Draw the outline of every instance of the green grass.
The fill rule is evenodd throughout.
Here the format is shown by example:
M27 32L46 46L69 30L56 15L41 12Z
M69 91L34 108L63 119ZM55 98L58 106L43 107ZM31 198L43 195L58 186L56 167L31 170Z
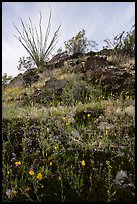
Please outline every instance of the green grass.
M135 119L134 100L127 97L124 101L122 97L116 98L111 94L106 98L103 92L99 87L86 84L90 91L87 99L80 101L85 96L81 96L80 100L76 100L71 90L62 93L62 102L58 101L54 98L48 107L34 102L31 98L33 91L33 86L25 89L15 88L8 88L3 92L2 123L2 201L4 202L54 202L58 201L63 202L96 202L100 201L105 202L117 202L135 201L134 191L135 179ZM93 117L89 114L87 115L88 119L87 123L82 122L75 118L76 114L89 109L97 110L102 108L103 112L99 117ZM21 97L23 92L27 92L30 97L30 104L22 105L23 98ZM77 80L75 74L69 74L71 83ZM124 172L121 181L118 177L119 172ZM66 103L66 97L70 97L70 104ZM39 88L44 86L37 83ZM68 77L66 73L63 78Z

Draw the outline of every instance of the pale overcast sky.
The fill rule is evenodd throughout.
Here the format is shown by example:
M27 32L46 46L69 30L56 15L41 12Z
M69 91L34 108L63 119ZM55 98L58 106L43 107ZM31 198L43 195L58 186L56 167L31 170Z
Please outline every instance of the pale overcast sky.
M14 23L20 31L22 28L19 18L22 18L25 23L29 23L29 16L36 27L37 27L39 20L39 13L41 10L42 16L42 26L46 29L49 16L50 6L52 11L51 26L51 36L58 27L61 24L60 35L58 43L56 47L57 49L61 47L64 48L64 42L70 39L76 35L80 30L85 29L88 40L95 40L99 44L98 49L101 50L104 44L104 39L108 38L112 39L116 35L123 31L129 31L135 23L135 2L2 2L2 74L5 73L9 75L15 76L20 73L17 68L18 64L19 58L23 56L28 56L26 50L14 36L15 35L19 36L13 25Z

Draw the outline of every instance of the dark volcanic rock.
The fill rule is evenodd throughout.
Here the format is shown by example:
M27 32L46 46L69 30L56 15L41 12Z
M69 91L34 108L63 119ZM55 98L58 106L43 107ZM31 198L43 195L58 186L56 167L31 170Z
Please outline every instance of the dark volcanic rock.
M105 89L106 94L108 94L112 92L114 94L118 94L118 95L122 92L124 93L122 94L127 94L131 96L134 96L135 92L135 79L134 75L129 73L125 70L121 69L117 67L113 67L108 65L104 66L103 65L101 66L93 67L93 69L87 70L85 73L85 80L87 80L92 83L97 84L98 84L104 89Z
M64 61L68 59L69 58L67 54L64 52L60 53L59 53L52 58L47 64L47 67L51 69L56 68L60 68L64 65Z
M34 102L41 103L45 105L49 105L51 101L52 102L55 98L56 100L53 102L61 101L62 93L64 87L68 85L68 81L66 80L59 80L55 78L53 78L49 79L49 80L45 82L45 84L41 89L37 89L35 90L33 95L32 98Z
M34 69L30 69L26 71L23 75L23 85L27 86L25 85L31 85L33 83L37 82L39 78L39 73L38 75L37 70L35 67Z
M71 59L73 59L78 58L83 56L83 53L79 52L74 53L71 57Z
M19 86L23 86L23 74L20 73L20 74L15 77L10 81L9 86L13 86L14 87Z
M61 80L59 80L54 77L55 78L52 78L45 82L45 87L47 90L52 89L60 89L64 88L64 85L65 87L68 83L68 81L63 79Z
M34 102L43 104L47 104L51 98L47 97L47 96L44 92L44 91L40 89L36 89L33 94L32 99Z
M99 56L95 56L97 55L88 57L86 63L85 61L85 66L86 70L92 69L96 68L100 66L104 66L108 65L108 62L105 55L105 57L101 56L103 57Z
M69 56L69 55L64 52L60 53L59 53L52 58L47 64L47 68L51 69L56 68L62 68L60 67L64 66L64 62L70 60L76 59L81 57L84 55L80 52L77 52L72 55Z
M77 122L82 124L83 123L87 125L87 124L93 120L98 117L102 114L103 114L103 110L101 109L87 109L89 110L84 110L76 112L75 116L74 117L76 121Z

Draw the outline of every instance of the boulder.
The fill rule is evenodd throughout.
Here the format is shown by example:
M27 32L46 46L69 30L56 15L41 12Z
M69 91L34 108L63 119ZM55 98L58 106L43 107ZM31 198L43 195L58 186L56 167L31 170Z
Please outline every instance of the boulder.
M15 87L18 86L23 86L23 74L20 73L20 74L15 77L10 81L9 86Z
M47 90L54 89L60 89L64 88L64 85L65 87L68 83L68 81L64 79L59 80L54 77L45 82L45 87Z
M47 104L49 102L50 98L46 97L46 94L42 91L44 90L38 89L36 89L33 94L32 98L33 102L34 102L42 104Z
M113 49L109 49L105 48L103 49L98 52L97 53L101 55L106 55L107 56L113 54L114 54L114 50Z
M54 101L54 105L56 105L56 102L61 101L61 97L62 97L61 95L64 87L67 86L68 82L69 81L62 79L64 80L59 80L54 77L55 78L52 78L45 82L45 85L40 89L36 89L34 92L33 97L32 97L34 102L41 103L45 105L47 105L51 104L49 103Z
M64 61L68 59L70 57L64 52L60 53L59 53L52 58L47 64L47 68L53 69L54 68L60 68L64 65Z
M71 57L71 59L75 59L83 56L83 53L79 52L75 52Z
M96 56L92 56L88 57L85 63L85 67L87 71L88 70L96 68L100 66L102 66L100 67L104 66L108 65L108 62L105 56L105 59L103 55L103 58L102 56L94 55Z
M96 118L97 118L104 113L102 109L84 109L86 110L82 110L77 112L76 113L74 117L75 121L78 123L87 125L89 123Z
M97 66L93 63L92 64L93 65L95 65L93 68L93 69L87 69L84 75L86 80L92 83L97 84L98 84L105 90L106 94L108 94L112 92L113 94L117 94L124 93L130 96L134 96L135 92L135 78L133 73L126 72L128 71L126 70L120 69L119 67L106 65L107 66ZM89 68L88 66L92 65L90 60L88 65L88 62L87 64L87 68Z
M96 55L96 52L92 51L89 52L84 55L87 56L91 56L92 57Z
M31 69L30 69L26 71L23 75L23 84L24 86L31 85L33 83L37 82L39 78L39 74L37 73L37 69L35 68Z

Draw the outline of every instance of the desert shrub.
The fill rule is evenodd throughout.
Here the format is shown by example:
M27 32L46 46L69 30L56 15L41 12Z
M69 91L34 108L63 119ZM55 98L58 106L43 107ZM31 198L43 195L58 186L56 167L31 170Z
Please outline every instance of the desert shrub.
M11 81L13 77L11 76L7 76L7 73L4 73L2 77L2 88L5 89L8 85L10 81Z
M95 41L91 41L87 40L86 36L85 38L85 34L86 34L84 29L80 31L76 34L76 36L71 39L67 42L65 40L64 44L65 42L65 47L68 53L71 54L83 53L87 52L93 48L96 48L97 44Z
M131 30L127 32L123 31L119 34L114 37L113 40L107 39L103 41L107 44L105 47L111 49L113 49L114 56L116 54L118 54L120 58L122 54L122 57L128 55L130 57L134 57L135 55L135 26L132 26Z

